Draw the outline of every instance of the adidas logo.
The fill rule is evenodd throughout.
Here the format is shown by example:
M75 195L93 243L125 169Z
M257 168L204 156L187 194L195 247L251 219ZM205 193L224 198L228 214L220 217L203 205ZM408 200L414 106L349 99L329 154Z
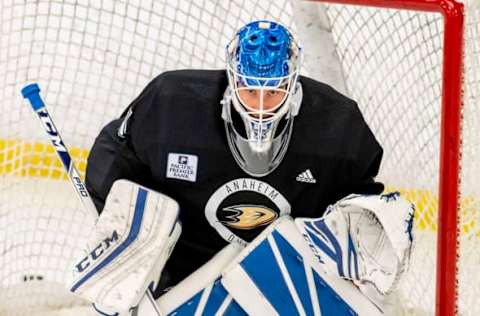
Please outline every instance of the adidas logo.
M307 169L307 170L303 172L296 177L296 180L300 182L312 183L316 183L316 179L313 176L310 170L311 169Z

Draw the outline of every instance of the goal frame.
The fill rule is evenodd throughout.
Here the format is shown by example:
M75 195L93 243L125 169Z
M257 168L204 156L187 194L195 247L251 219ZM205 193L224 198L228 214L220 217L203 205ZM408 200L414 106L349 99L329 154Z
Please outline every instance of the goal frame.
M468 40L478 38L477 27L480 23L480 0L276 0L265 2L258 0L205 1L200 4L183 0L124 1L105 0L99 3L82 0L44 0L35 2L1 2L0 11L5 12L0 21L5 30L1 35L0 61L4 115L0 140L0 176L4 182L0 189L0 229L6 238L7 252L1 256L0 296L7 298L0 303L0 314L12 312L24 314L30 308L54 309L76 307L85 303L65 293L62 284L70 272L66 267L82 249L86 223L71 188L63 182L67 177L53 151L37 128L34 114L25 105L19 93L25 82L37 81L42 85L48 83L44 98L52 107L52 114L58 117L64 139L72 145L72 156L84 176L89 148L101 127L123 110L157 73L180 68L218 69L223 66L224 52L222 48L242 23L255 19L274 19L291 29L305 45L305 72L313 78L329 84L345 94L345 86L353 82L352 97L358 100L363 114L385 149L384 162L378 176L402 183L398 185L384 181L388 189L399 190L419 206L415 228L418 248L412 257L411 272L405 276L403 299L398 306L428 314L455 315L471 305L478 306L474 298L463 299L463 291L480 295L478 268L463 263L480 262L480 254L463 237L480 236L479 167L474 158L480 150L477 136L480 122L478 106L480 52ZM352 11L320 8L321 4L348 4ZM337 27L352 27L372 32L368 35L361 30L358 37L355 32L337 33ZM368 7L392 9L396 12L375 12L372 19ZM345 61L335 60L335 44L346 57ZM372 94L370 103L366 98L359 87ZM377 100L376 89L389 98ZM33 298L26 303L22 297L26 292ZM375 125L379 120L387 122L377 130ZM427 172L418 173L414 167L423 167ZM333 17L331 29L324 20ZM348 18L352 13L358 14L359 20ZM75 124L69 123L68 117L75 117ZM28 194L29 199L14 198ZM346 65L346 72L342 75L340 69ZM478 248L478 238L471 244ZM362 68L364 60L372 62ZM23 312L15 306L22 303ZM339 43L333 43L338 34ZM46 284L48 292L41 290Z
M436 285L436 301L435 308L437 316L452 316L457 314L458 307L457 302L458 293L457 284L458 259L459 215L460 164L461 128L462 90L463 69L464 4L454 0L309 0L315 2L322 2L336 4L344 4L362 6L441 13L443 17L444 28L443 41L442 91L440 133L439 197L438 214Z

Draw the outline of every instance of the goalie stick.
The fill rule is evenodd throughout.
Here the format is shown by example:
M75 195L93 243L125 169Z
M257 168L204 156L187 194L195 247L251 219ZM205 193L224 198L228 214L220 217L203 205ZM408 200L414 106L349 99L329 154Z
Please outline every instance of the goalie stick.
M32 108L37 114L57 153L80 200L87 213L95 225L98 218L98 213L94 204L75 166L70 154L45 105L40 95L40 86L36 83L25 86L21 91L23 97L28 100ZM161 316L153 298L151 290L147 288L145 295L142 299L138 307L132 311L132 315L145 316Z
M40 89L37 83L25 86L21 91L24 98L28 99L33 109L37 114L55 149L67 173L70 180L74 187L76 192L86 211L93 221L94 224L99 216L84 183L81 179L78 172L68 151L40 95Z

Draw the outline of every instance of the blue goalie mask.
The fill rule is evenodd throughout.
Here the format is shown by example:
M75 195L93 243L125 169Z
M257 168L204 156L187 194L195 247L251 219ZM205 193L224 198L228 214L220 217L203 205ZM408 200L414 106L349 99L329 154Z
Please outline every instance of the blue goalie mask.
M269 21L255 21L246 25L239 30L226 48L226 62L229 85L224 95L222 117L224 118L229 145L235 160L244 171L253 176L265 176L274 170L281 162L287 150L293 127L293 118L298 114L302 97L301 85L297 81L300 69L302 52L300 47L289 31L283 26L277 23ZM234 121L237 116L244 123L239 124Z

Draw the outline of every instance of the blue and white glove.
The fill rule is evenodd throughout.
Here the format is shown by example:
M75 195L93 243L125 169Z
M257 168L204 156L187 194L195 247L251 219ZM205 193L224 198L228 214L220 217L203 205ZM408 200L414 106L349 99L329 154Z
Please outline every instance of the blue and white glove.
M343 278L352 280L366 295L377 302L383 297L394 291L401 277L408 268L413 246L413 228L414 206L401 197L398 192L380 195L350 195L330 207L321 219L298 218L294 221L319 261L329 273Z

